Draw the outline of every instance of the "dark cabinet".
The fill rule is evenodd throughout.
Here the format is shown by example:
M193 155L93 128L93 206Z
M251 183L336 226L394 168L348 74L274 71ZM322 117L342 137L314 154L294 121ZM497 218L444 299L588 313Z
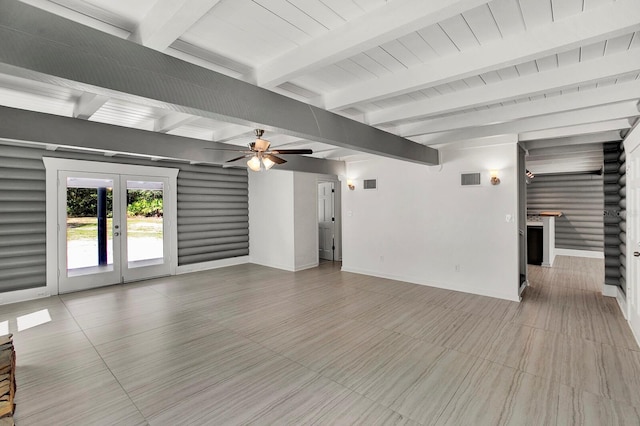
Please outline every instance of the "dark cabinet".
M527 264L541 265L543 258L543 226L527 226L527 249L528 256Z

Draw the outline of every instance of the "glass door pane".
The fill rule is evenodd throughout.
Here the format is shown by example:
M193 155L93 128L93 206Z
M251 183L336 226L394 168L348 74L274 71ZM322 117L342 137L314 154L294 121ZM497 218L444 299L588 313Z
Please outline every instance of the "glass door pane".
M162 264L164 260L164 228L163 217L164 183L160 181L127 180L126 179L126 206L127 262L127 268L134 268Z
M61 293L86 289L121 282L119 248L119 189L120 183L117 175L64 171L59 171L60 184L58 193L59 243L59 289Z
M67 276L77 276L102 272L113 271L113 193L114 183L112 179L102 179L75 177L67 177L67 199L66 208L67 212L66 227L67 239Z
M122 249L122 260L123 269L122 274L124 282L166 275L171 273L168 220L165 216L166 192L169 184L168 179L161 177L138 175L120 175L122 191L125 195L123 199L123 217L126 222L124 229L126 237Z

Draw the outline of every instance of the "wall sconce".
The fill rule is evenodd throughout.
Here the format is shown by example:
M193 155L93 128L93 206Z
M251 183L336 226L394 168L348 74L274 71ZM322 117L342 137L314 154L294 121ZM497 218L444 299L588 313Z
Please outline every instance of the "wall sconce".
M491 170L490 173L490 177L491 175L490 181L492 185L496 185L500 184L500 180L498 176L498 171L496 170Z
M347 180L347 185L349 189L349 190L353 190L355 189L355 185L353 181L350 179Z

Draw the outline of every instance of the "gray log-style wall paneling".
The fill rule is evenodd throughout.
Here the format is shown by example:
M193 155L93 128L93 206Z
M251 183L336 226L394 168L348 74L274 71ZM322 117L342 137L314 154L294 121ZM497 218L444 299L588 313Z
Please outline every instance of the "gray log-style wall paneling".
M190 167L186 169L181 169L178 175L178 265L184 265L240 256L249 255L248 206L248 178L246 169L236 169L217 167Z
M220 259L248 255L248 179L246 169L224 168L219 166L195 165L173 162L155 162L136 158L120 157L115 158L81 152L66 151L49 151L36 146L0 144L0 292L4 292L38 287L46 285L46 208L45 171L42 158L46 156L82 160L178 168L178 250L178 266Z
M624 293L626 288L626 157L622 143L618 142L603 144L604 168L604 197L605 201L604 212L604 225L605 244L604 248L605 258L605 284L619 286Z
M46 206L45 171L42 159L43 150L9 146L0 146L0 291L12 291L43 286L46 282Z
M560 211L564 214L556 220L556 248L603 252L604 245L603 222L603 205L604 201L603 188L603 176L592 173L578 173L574 174L536 175L527 188L527 213L535 215L542 211Z

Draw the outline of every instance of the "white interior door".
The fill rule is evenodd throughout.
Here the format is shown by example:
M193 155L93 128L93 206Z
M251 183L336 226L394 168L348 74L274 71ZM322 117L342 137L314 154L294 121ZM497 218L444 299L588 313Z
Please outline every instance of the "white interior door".
M319 238L319 258L327 260L335 260L335 204L334 199L335 191L333 182L318 182L318 216Z

